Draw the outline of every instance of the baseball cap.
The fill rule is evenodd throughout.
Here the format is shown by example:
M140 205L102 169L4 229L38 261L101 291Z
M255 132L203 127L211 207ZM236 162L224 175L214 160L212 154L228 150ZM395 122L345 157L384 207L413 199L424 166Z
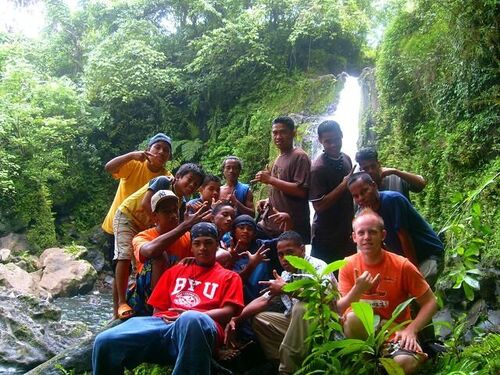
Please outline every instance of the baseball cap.
M151 199L151 208L154 213L159 203L167 199L172 199L178 202L178 197L170 190L160 190L154 194Z

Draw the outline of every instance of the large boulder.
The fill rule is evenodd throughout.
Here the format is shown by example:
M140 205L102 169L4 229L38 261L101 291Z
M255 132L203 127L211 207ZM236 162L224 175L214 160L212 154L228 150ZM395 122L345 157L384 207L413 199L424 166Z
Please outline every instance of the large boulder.
M44 251L39 259L39 263L40 267L43 271L39 285L55 297L62 296L72 296L78 294L84 294L91 291L97 278L97 272L90 263L84 260L75 259L80 256L86 253L78 247L73 254L67 249L57 248L49 248Z
M47 301L42 300L32 295L0 287L0 364L9 364L10 368L14 367L20 370L27 370L43 362L68 347L91 337L91 333L85 324L80 322L64 322L60 320L61 310Z
M18 266L12 263L5 264L0 264L0 285L5 287L13 291L22 293L27 294L31 294L35 296L41 296L46 297L47 293L39 288L38 284L37 279L27 272Z

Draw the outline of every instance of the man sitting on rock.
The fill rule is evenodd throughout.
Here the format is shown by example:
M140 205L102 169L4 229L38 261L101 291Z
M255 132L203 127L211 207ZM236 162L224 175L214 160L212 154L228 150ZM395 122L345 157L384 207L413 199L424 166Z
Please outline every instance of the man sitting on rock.
M164 364L174 364L173 375L188 374L205 374L210 372L210 363L215 347L223 341L224 333L223 327L236 315L240 312L243 306L243 295L241 279L236 273L225 269L216 262L217 240L218 236L216 227L210 223L198 223L191 228L191 249L196 262L187 265L179 264L167 270L161 277L147 302L154 307L153 317L135 317L98 335L94 344L92 363L93 367L93 374L123 374L125 368L131 369L144 362Z
M339 290L344 298L354 301L362 301L370 303L375 313L379 315L382 321L390 319L397 306L411 297L415 297L420 309L416 316L411 322L392 337L392 344L388 342L388 356L392 357L403 369L406 374L413 373L417 368L427 357L423 352L417 340L417 333L423 329L431 320L437 309L436 299L430 287L418 270L408 259L382 249L382 243L386 235L383 218L370 209L363 209L354 220L352 237L357 246L357 253L347 258L348 264L339 270ZM344 332L347 337L365 339L367 334L361 321L346 305L338 306L340 313L344 312ZM408 306L394 322L399 323L410 320L410 311Z

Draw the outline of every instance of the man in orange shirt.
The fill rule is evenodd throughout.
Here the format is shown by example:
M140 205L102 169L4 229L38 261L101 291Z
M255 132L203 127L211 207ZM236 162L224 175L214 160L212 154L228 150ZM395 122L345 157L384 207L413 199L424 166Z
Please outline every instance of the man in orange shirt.
M426 358L417 340L417 335L431 320L437 309L436 299L431 289L420 272L408 259L382 249L381 245L385 237L384 223L381 217L370 209L365 209L354 219L352 237L357 246L358 253L346 258L349 263L339 271L339 292L350 301L363 301L371 304L375 312L383 320L389 319L397 306L409 298L414 296L421 307L417 315L403 330L396 332L392 340L398 348L390 354L407 374L413 373ZM354 338L366 338L367 334L361 322L353 312L346 306L341 306L340 313L344 313L344 331L347 337ZM408 307L395 321L399 323L410 319L410 312Z

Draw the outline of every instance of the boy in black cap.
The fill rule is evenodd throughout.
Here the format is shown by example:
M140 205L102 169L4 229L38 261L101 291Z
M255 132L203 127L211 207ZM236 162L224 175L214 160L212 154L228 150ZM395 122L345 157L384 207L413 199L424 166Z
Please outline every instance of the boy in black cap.
M98 335L95 340L92 361L94 374L123 374L125 368L131 369L144 362L158 363L162 364L175 363L173 374L204 374L209 372L212 355L215 347L224 341L224 326L235 316L243 309L243 296L241 280L237 274L225 269L216 262L216 252L218 247L217 230L212 223L197 223L191 230L191 249L196 262L188 265L179 264L167 270L162 276L148 301L154 308L154 317L135 317Z

